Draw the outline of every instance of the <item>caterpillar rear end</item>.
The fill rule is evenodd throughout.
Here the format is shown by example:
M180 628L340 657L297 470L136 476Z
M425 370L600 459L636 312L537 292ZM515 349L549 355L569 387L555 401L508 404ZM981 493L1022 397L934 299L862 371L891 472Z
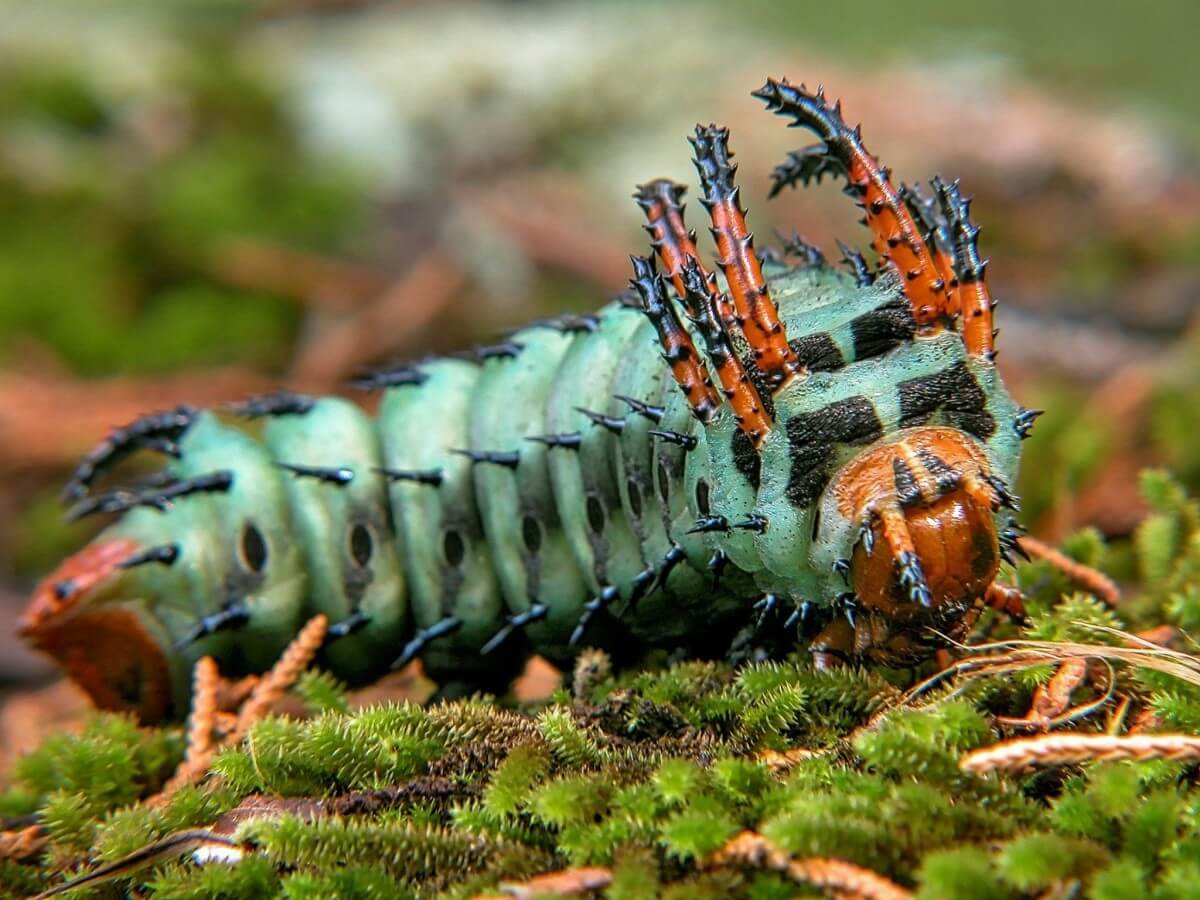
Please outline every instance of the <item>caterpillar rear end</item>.
M844 180L846 193L863 209L879 265L844 247L848 271L829 266L820 251L796 237L779 252L757 252L741 205L727 129L698 125L691 140L716 258L709 265L685 219L683 186L657 179L636 189L652 240L650 255L633 257L630 290L595 313L535 322L494 347L367 374L358 386L384 392L375 420L347 400L281 392L234 405L233 412L266 422L259 441L207 411L180 406L117 429L81 463L64 492L74 515L115 514L114 523L40 583L18 627L24 639L56 658L102 708L131 710L147 722L185 714L193 662L211 654L226 673L263 671L310 616L323 612L332 622L320 664L356 684L420 657L433 678L502 688L532 651L564 663L580 645L598 645L627 660L650 645L720 656L765 628L810 651L818 667L853 662L908 666L967 633L986 603L1019 613L1019 598L995 581L1000 564L1016 547L1013 494L1020 444L1037 416L1008 397L994 365L992 309L967 205L956 184L933 179L931 194L897 186L821 92L770 79L754 96L818 139L774 170L774 192L828 175ZM138 451L160 453L167 464L151 481L100 491L97 484L114 463Z

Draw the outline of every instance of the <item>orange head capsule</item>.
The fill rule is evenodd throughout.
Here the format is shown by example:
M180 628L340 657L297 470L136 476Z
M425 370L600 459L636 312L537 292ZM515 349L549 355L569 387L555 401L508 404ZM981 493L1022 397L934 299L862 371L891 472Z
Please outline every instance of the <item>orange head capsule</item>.
M1001 557L993 510L1011 498L994 477L981 446L960 431L929 426L899 433L897 440L864 452L843 467L831 484L827 502L835 504L838 517L858 526L858 538L850 558L848 578L855 597L855 621L843 637L843 652L890 664L925 656L944 638L960 639L977 619L982 599L995 578Z

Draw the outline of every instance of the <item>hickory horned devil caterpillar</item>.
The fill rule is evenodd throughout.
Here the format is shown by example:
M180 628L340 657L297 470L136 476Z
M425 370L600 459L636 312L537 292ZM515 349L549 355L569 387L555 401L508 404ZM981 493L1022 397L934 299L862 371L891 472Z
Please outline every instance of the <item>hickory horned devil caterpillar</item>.
M121 513L121 517L41 583L20 623L22 636L59 660L101 707L133 710L146 722L186 713L192 664L211 654L226 672L263 671L310 616L323 612L332 623L320 663L349 682L364 682L419 655L432 677L449 682L502 684L532 650L562 663L583 640L625 658L651 644L717 656L762 627L790 646L803 637L821 666L848 659L904 666L965 635L986 603L1019 614L1020 596L995 582L1000 561L1017 548L1017 526L1008 517L1020 446L1038 413L1015 405L994 368L992 308L973 226L957 184L933 179L931 198L903 185L898 189L822 92L770 79L754 96L820 138L775 169L772 193L828 175L845 178L847 193L863 208L881 264L878 273L844 246L851 275L828 267L819 250L796 237L784 248L799 264L756 252L741 208L726 128L698 125L691 140L722 277L706 269L683 215L682 186L660 179L637 188L655 255L633 258L632 290L595 313L534 323L493 348L369 373L359 384L384 391L377 420L343 399L279 392L235 405L243 416L266 419L261 442L193 407L149 415L111 433L77 468L65 491L75 514ZM166 469L149 483L93 494L91 485L111 464L140 449L167 455Z

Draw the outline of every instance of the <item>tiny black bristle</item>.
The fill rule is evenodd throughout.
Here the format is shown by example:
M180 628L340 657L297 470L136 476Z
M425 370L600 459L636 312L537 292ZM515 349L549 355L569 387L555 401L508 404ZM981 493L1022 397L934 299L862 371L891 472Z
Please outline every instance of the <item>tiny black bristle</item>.
M1025 440L1031 435L1033 427L1039 417L1044 414L1044 410L1030 409L1022 408L1014 417L1012 427L1020 439Z
M550 447L579 450L582 445L582 434L577 432L549 434L528 436L526 440L543 444Z
M450 452L469 458L474 464L493 464L513 469L517 468L520 461L520 451L479 451L467 449L452 448Z
M527 611L509 617L507 621L479 650L480 655L488 655L503 643L514 633L535 622L542 620L548 615L549 609L547 605L534 602Z
M177 458L182 454L178 441L196 419L199 411L192 406L180 405L171 410L144 415L126 425L116 428L77 465L62 492L63 502L76 501L83 497L94 480L105 470L123 458L140 450L150 450Z
M699 518L687 532L689 534L716 532L727 532L731 529L727 517L720 515L710 515Z
M690 451L694 449L698 446L698 439L694 436L680 433L676 431L664 429L650 429L648 433L667 442L683 447L685 451Z
M184 649L203 637L219 632L238 628L250 620L250 609L243 601L236 601L228 605L223 609L213 614L203 617L190 628L175 644L176 649Z
M420 630L404 647L399 657L393 661L391 668L396 669L404 667L414 659L432 642L455 632L462 627L462 620L455 617L445 617L427 628Z
M118 566L123 569L133 568L138 566L155 563L169 566L174 564L178 558L180 551L179 544L171 543L151 547L132 555L121 562Z
M301 415L308 413L316 402L313 397L284 390L280 390L272 393L253 396L242 401L229 404L228 408L236 414L246 418L252 419L270 416Z
M750 531L756 533L761 533L765 532L769 523L767 518L759 514L755 513L750 515L745 520L732 524L732 528Z
M655 405L623 395L613 395L619 400L627 404L633 412L643 417L656 424L659 423L665 414L665 407Z
M713 574L712 589L715 591L718 587L721 579L730 561L727 553L722 549L718 549L713 554L706 564L706 569Z
M843 261L851 271L855 278L856 286L861 287L867 287L873 284L875 280L875 274L871 271L862 254L837 239L837 244L843 255Z
M428 376L416 367L410 364L404 364L395 367L383 368L368 371L348 381L348 385L360 390L371 391L401 386L419 386L427 380Z
M801 268L818 268L826 265L826 260L822 251L815 245L809 242L797 232L793 232L792 236L785 238L779 235L784 255L800 260Z
M621 434L625 427L627 421L622 417L616 417L603 414L581 407L575 407L576 410L585 416L593 423L602 427L615 434Z
M909 551L903 551L896 560L900 585L907 591L910 601L917 603L927 608L932 606L932 594L929 588L919 561L915 554Z
M845 177L846 168L842 161L830 154L828 147L823 143L818 143L797 151L789 152L783 163L777 165L771 173L772 185L767 198L772 199L786 188L800 186L806 187L814 181L819 184L824 176Z
M590 622L596 615L614 602L619 596L619 590L614 586L609 585L602 588L599 594L585 603L580 617L568 641L568 646L577 646L582 639Z
M196 493L228 491L233 486L234 476L230 470L220 470L183 480L173 481L163 488L142 491L118 490L86 499L77 504L68 511L66 517L68 521L74 521L92 514L121 512L136 507L148 507L163 511L168 510L175 501Z
M376 468L375 471L383 475L390 481L404 481L437 487L443 483L444 475L442 469L438 468L426 470L404 470L384 468Z
M322 483L338 486L343 486L350 483L354 477L354 470L348 467L335 467L315 466L282 462L275 462L276 466L298 477L310 478Z
M524 349L524 345L512 340L508 340L500 343L488 345L478 345L467 350L455 352L450 355L454 358L481 363L491 359L508 359L515 358Z

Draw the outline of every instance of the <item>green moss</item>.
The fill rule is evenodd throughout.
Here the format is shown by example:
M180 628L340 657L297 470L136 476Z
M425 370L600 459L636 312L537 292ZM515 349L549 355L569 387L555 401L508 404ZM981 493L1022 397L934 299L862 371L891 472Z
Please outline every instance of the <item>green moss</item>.
M98 714L78 736L56 736L18 762L2 807L14 816L35 812L46 829L45 876L33 864L0 866L3 890L25 893L119 859L180 831L208 826L253 794L258 810L236 832L248 855L238 866L162 864L123 872L130 890L160 896L470 896L495 890L500 881L573 865L612 866L611 897L778 897L809 893L780 874L733 866L708 870L699 865L742 829L755 829L791 855L838 858L895 879L923 898L1026 898L1076 886L1090 897L1193 897L1200 872L1200 788L1188 763L1164 761L1101 763L1022 774L967 775L958 765L964 754L1010 735L999 718L1024 716L1035 686L1051 677L1052 663L966 678L907 697L903 689L925 674L846 669L816 673L802 653L786 659L743 666L693 661L609 675L605 659L595 659L598 676L535 710L511 709L483 696L426 707L405 703L348 711L342 686L322 673L307 674L297 687L312 715L308 719L267 718L253 726L242 746L221 752L212 769L218 780L181 791L161 809L137 802L157 789L181 755L179 729L143 730L124 718ZM1125 639L1102 629L1154 625L1168 618L1189 626L1200 577L1200 514L1172 480L1154 473L1143 484L1171 546L1150 564L1135 550L1139 571L1155 573L1118 617L1092 596L1043 586L1031 596L1032 636L1047 641L1091 641L1098 656ZM1159 727L1200 734L1200 688L1182 673L1112 659L1112 693L1132 705L1126 718L1152 711ZM1069 539L1064 550L1095 565L1112 557L1092 532ZM1077 689L1073 703L1102 699L1109 669L1095 665L1100 681ZM1071 726L1086 731L1101 728L1112 702ZM789 769L774 771L766 764L797 748ZM1022 579L1041 579L1042 564L1022 566Z

